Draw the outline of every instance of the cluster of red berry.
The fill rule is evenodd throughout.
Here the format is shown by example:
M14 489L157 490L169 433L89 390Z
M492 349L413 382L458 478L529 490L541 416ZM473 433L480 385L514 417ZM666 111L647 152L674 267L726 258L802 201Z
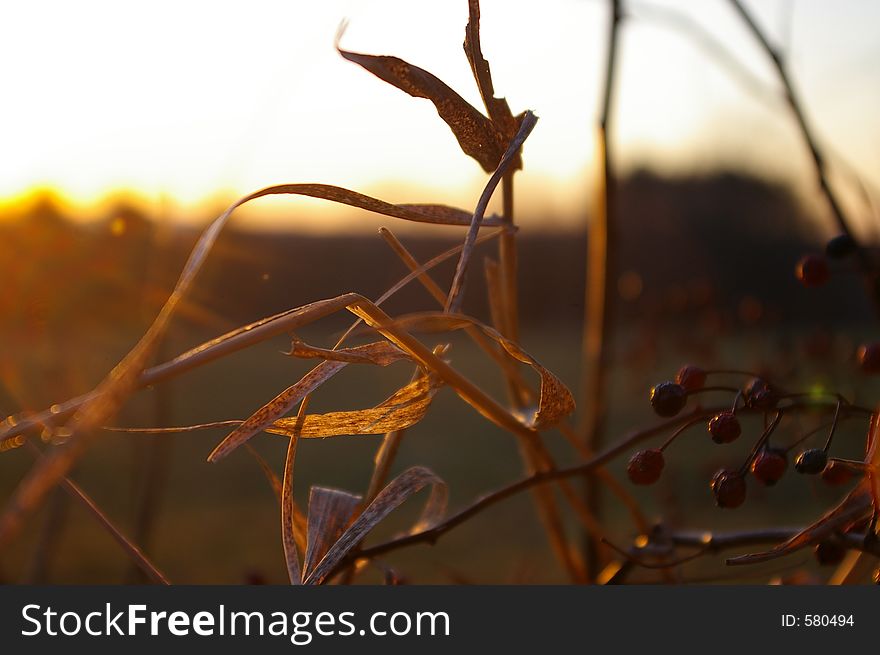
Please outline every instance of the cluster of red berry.
M804 394L786 394L760 377L752 376L742 388L706 385L709 373L731 373L724 371L709 372L694 366L684 366L673 381L660 382L650 390L650 402L656 415L668 418L678 415L685 407L688 397L707 391L728 391L736 393L732 408L712 413L707 424L707 430L714 444L726 444L736 441L743 432L738 413L744 411L763 413L767 418L774 412L773 420L765 420L765 428L753 447L745 463L738 469L720 469L712 478L710 485L716 504L723 508L739 507L746 499L746 476L750 472L756 481L765 486L772 486L780 480L788 468L788 452L816 432L811 432L788 448L774 447L768 441L786 412L808 407ZM799 474L820 475L828 484L839 485L850 481L857 469L847 460L829 458L829 449L842 409L854 409L844 398L837 396L835 415L824 447L803 449L795 458L794 468ZM703 421L706 414L696 411L693 419L683 423L662 446L638 451L630 458L626 474L635 485L651 485L659 479L665 464L664 449L689 427Z

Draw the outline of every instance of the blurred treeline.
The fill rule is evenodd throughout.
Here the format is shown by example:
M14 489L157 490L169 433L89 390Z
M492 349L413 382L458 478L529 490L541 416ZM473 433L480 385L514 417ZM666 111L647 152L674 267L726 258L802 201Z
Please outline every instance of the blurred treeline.
M807 320L828 323L857 321L871 314L852 272L840 267L827 288L813 292L801 288L792 276L795 263L806 252L821 250L825 237L815 220L786 187L734 172L674 179L642 171L620 181L616 263L617 320L642 324L688 319L711 331ZM146 325L165 298L197 236L197 230L167 221L157 221L122 201L98 216L70 217L49 194L33 204L26 213L0 220L5 256L0 257L0 326L5 343L28 344L62 332L112 325L136 327ZM234 221L221 238L181 319L221 329L305 303L352 290L374 298L408 272L378 235L331 233L325 236L247 231ZM519 237L522 321L527 325L582 321L585 232L542 232L538 218L525 221ZM420 237L410 230L400 237L421 262L460 242L462 230L450 228L447 236ZM432 301L416 283L388 303L390 312L436 309ZM481 266L473 267L468 294L469 311L488 319ZM447 282L454 268L455 257L432 273L439 282ZM480 252L494 255L494 247L483 246Z

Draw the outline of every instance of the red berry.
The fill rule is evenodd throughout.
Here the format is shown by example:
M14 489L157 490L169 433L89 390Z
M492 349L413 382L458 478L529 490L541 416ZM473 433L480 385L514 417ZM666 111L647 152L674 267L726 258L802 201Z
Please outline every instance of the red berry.
M849 467L834 461L830 461L820 475L823 481L832 486L836 486L845 484L851 480L853 476L853 471Z
M859 347L857 353L857 358L859 367L862 372L868 374L875 374L880 373L880 343L876 342L864 344Z
M844 558L847 552L847 548L837 540L827 539L818 543L814 549L814 553L819 564L822 565L835 565L840 563Z
M668 381L660 383L652 388L650 394L650 402L656 414L663 417L671 417L676 415L682 410L686 403L687 399L687 395L684 387L673 382Z
M787 462L786 451L780 449L770 448L762 448L753 461L751 465L751 470L755 478L766 486L774 486L782 477L787 467Z
M678 372L676 376L676 383L683 387L687 392L694 392L703 388L705 384L707 376L706 371L698 367L690 365L684 365Z
M746 485L744 477L735 472L724 469L717 471L711 482L711 488L717 506L723 508L734 508L739 506L744 502L746 494Z
M707 428L714 442L720 444L729 443L737 439L741 433L741 427L739 421L734 413L730 411L722 411L713 417L708 423Z
M778 394L765 380L755 377L750 380L743 389L743 395L746 405L753 408L768 410L775 408L778 401Z
M629 478L634 484L641 485L648 485L652 484L658 480L664 467L664 457L662 452L658 449L647 449L635 453L631 458L627 467L627 474Z
M826 259L819 255L805 255L798 263L796 269L796 275L799 280L805 287L810 288L820 287L826 283L831 275L829 269Z

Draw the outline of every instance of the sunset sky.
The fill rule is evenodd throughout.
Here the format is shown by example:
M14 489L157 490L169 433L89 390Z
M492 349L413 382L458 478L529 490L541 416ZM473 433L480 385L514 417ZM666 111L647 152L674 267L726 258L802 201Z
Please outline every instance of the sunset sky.
M445 202L471 209L487 176L465 155L428 101L413 99L337 55L332 44L341 20L349 20L342 47L360 52L397 55L434 73L482 110L461 46L467 15L466 0L328 0L312 3L278 0L190 2L160 0L144 5L98 0L35 2L3 3L0 18L5 27L0 46L6 95L0 113L0 204L12 203L37 186L55 189L76 204L91 204L121 188L133 190L149 204L163 199L185 210L282 182L329 182L377 195L393 202ZM678 173L723 165L747 167L812 188L806 152L776 93L778 86L765 57L725 0L626 2L631 17L624 23L614 133L621 169L647 164ZM514 112L532 108L541 118L525 149L526 170L518 179L529 214L584 216L594 173L593 133L599 102L608 3L603 0L483 0L483 51L491 63L497 92L506 96ZM880 188L880 3L857 0L753 0L746 4L785 52L812 124L829 151L857 170L870 188ZM759 89L711 56L695 35L682 31L683 19L699 26L730 53ZM313 201L274 201L306 221L318 214L326 226L337 215Z

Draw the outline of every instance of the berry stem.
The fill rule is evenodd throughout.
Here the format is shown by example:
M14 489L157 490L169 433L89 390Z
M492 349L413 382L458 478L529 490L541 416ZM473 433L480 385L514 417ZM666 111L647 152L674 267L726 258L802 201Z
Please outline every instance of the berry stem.
M769 438L776 429L781 421L784 413L784 409L778 409L772 422L765 429L761 436L755 444L743 465L739 470L739 475L745 475L757 455L765 445Z
M735 415L736 414L738 405L743 395L741 390L737 390L736 396L735 396L733 404L731 408L731 413Z
M676 439L689 428L705 420L701 416L700 418L691 419L691 420L678 427L670 436L659 448L660 451L663 451Z
M713 386L707 386L691 391L687 391L687 396L696 395L705 392L723 391L732 392L739 392L739 388L720 385Z
M706 374L717 375L739 375L749 377L762 377L754 372L744 370L732 369L712 369L710 370L706 370Z
M832 443L833 439L839 420L842 403L839 398L837 404L835 411L832 421L830 430L824 448L824 452L828 453Z

